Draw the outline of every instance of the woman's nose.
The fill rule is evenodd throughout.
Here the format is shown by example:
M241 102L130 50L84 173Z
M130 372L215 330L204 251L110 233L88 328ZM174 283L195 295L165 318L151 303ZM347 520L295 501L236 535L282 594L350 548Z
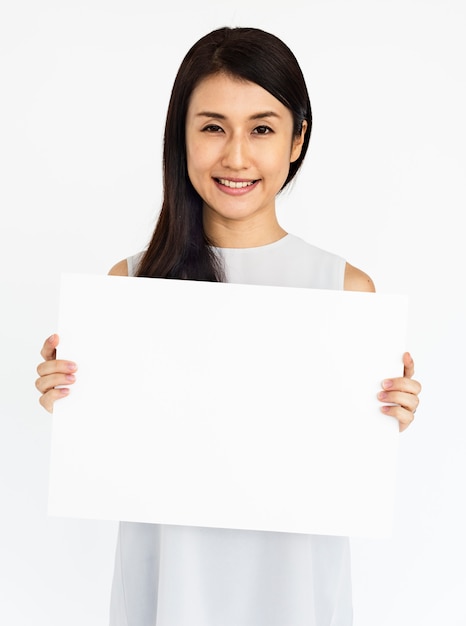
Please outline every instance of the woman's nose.
M231 137L225 144L222 160L222 166L239 171L240 170L248 168L250 164L250 154L248 142L244 137Z

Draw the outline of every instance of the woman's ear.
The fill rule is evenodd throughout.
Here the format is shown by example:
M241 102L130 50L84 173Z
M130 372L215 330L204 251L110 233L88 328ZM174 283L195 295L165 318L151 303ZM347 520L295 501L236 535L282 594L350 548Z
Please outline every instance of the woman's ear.
M290 159L290 163L294 162L299 158L301 153L305 135L307 131L308 127L308 123L305 119L302 123L301 133L293 139L292 149Z

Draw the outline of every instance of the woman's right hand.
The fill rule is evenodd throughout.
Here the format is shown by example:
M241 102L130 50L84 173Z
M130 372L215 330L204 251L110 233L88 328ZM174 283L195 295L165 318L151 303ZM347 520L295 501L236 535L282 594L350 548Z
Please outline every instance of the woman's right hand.
M36 381L36 387L41 394L39 402L48 412L52 413L55 401L68 395L69 389L67 386L75 383L75 374L77 367L74 362L63 360L56 360L56 348L59 343L59 339L58 335L54 334L45 341L41 351L41 356L45 360L38 365L37 370L39 377Z

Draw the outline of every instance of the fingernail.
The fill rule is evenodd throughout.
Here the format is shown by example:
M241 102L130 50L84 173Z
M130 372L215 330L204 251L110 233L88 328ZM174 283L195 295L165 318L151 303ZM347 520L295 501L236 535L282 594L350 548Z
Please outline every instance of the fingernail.
M75 376L71 374L67 374L69 375L66 375L66 380L71 381L69 382L74 382L75 380Z
M72 362L68 362L70 363L67 363L67 369L72 372L74 372L77 368L76 364Z
M70 391L69 389L65 388L60 388L59 390L61 395L68 395Z
M52 343L54 342L55 334L53 334L48 338L48 342Z
M378 398L381 400L385 400L388 396L388 394L382 391L378 393Z
M382 385L384 389L388 389L392 387L393 385L393 381L389 379L387 379L383 381Z
M390 409L390 407L388 406L382 406L381 409L382 412L387 413Z

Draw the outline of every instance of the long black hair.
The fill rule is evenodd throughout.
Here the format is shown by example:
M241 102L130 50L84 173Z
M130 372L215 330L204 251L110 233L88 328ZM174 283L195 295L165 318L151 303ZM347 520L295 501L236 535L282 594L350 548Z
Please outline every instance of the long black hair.
M276 36L256 28L232 28L224 27L207 34L193 45L182 62L174 82L168 109L165 128L163 152L163 186L164 196L161 211L151 240L138 268L138 276L216 281L223 281L222 267L203 229L202 200L190 182L187 169L185 125L191 95L198 84L209 76L222 73L257 84L266 90L291 111L293 117L294 135L299 137L305 120L307 129L299 158L290 164L289 172L282 189L294 178L305 156L309 143L312 120L311 106L307 89L301 69L292 51Z

